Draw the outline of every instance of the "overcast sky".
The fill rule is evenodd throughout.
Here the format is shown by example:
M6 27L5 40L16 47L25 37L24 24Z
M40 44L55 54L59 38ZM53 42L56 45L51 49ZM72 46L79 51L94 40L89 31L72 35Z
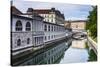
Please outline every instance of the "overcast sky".
M14 0L13 3L13 5L21 11L24 12L26 12L28 8L39 9L47 9L48 8L49 9L53 7L56 7L54 8L61 11L61 13L64 13L65 19L68 20L83 20L87 19L88 14L89 16L89 11L93 10L92 9L91 5L84 5L74 4L60 3L53 3L43 2L29 1L18 1Z

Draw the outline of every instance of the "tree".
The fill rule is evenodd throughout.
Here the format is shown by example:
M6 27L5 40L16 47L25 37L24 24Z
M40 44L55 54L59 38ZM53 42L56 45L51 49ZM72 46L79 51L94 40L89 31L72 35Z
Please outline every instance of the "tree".
M86 29L89 30L90 34L93 38L97 38L97 6L92 6L93 10L89 12L88 20L86 24Z

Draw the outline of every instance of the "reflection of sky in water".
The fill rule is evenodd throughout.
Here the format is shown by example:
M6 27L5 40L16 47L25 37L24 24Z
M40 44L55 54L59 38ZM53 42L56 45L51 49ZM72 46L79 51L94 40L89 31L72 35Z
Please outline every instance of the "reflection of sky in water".
M78 62L87 62L88 58L89 55L88 55L88 53L86 49L77 49L82 47L83 48L84 45L85 45L85 42L84 45L83 44L80 44L80 45L83 45L83 46L79 46L79 44L77 44L78 45L78 48L75 43L72 43L72 46L68 50L67 49L64 56L64 58L63 57L60 63L78 63ZM77 42L80 42L80 41L77 41ZM84 42L84 41L81 41L81 42ZM74 45L74 48L73 48ZM73 41L74 42L74 41Z

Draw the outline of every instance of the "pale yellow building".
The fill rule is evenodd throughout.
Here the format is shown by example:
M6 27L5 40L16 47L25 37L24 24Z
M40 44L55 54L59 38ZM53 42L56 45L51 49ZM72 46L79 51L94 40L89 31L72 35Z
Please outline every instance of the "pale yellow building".
M77 20L73 21L65 21L65 25L64 23L65 27L65 28L69 28L73 30L71 31L84 31L86 26L86 20Z

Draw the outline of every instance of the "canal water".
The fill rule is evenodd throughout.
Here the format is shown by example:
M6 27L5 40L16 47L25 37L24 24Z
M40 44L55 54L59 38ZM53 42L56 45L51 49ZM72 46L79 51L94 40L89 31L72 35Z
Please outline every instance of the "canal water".
M64 58L61 59L60 63L65 63L63 64L68 63L74 63L87 62L89 60L89 56L88 51L86 48L86 43L85 45L86 41L87 40L73 40L71 45L68 49L68 50L65 51Z
M88 62L89 60L93 61L97 60L96 59L95 57L93 60L91 60L90 56L91 58L91 54L90 54L86 43L86 39L82 40L78 40L68 39L70 40L66 40L60 43L51 44L55 46L53 46L45 49L43 50L45 51L35 56L33 56L25 58L26 59L28 59L19 64L20 65L34 65L49 64L60 64L75 63ZM92 55L94 55L93 53Z

